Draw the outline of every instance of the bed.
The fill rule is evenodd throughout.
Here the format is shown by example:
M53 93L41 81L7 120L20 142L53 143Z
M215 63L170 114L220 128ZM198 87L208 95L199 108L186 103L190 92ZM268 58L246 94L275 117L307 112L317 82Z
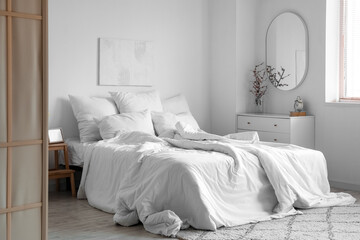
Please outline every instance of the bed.
M142 222L147 231L168 236L175 236L179 230L191 226L198 229L215 230L220 227L229 227L259 221L269 220L301 213L300 208L322 207L351 204L356 200L346 193L331 193L327 177L326 160L321 152L291 145L260 142L256 133L241 133L224 136L219 136L207 133L201 130L194 119L189 116L188 106L182 107L173 99L160 107L172 105L160 110L158 96L154 102L147 92L143 106L134 93L126 94L113 93L113 98L119 112L105 116L87 118L95 123L103 140L87 145L83 154L83 172L77 198L87 199L90 205L107 212L114 213L114 221L124 226L129 226ZM137 105L129 110L129 102ZM79 122L79 117L73 106L74 113ZM79 123L80 136L82 128Z
M83 167L84 162L83 157L84 154L87 148L91 145L97 143L97 141L89 142L81 142L79 137L73 137L65 139L65 143L67 144L68 148L69 161L69 165L77 167ZM60 164L64 164L63 154L61 157L60 155Z

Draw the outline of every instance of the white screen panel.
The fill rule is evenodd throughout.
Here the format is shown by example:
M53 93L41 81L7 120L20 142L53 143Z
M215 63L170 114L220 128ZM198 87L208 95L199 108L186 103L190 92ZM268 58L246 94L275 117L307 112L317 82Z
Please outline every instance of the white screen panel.
M6 10L6 0L0 0L0 10Z
M6 225L7 227L6 220L6 214L0 214L0 240L6 240Z
M12 0L12 7L13 11L18 12L28 13L32 14L41 15L41 0Z
M0 148L0 209L6 208L6 193L7 187L6 189L7 181L7 149L5 148Z
M42 174L42 152L41 145L34 145L36 146L14 147L13 149L12 158L13 156L12 165L12 206L18 206L33 203L41 202L41 194L42 180L41 182Z
M41 21L17 18L13 18L13 93L13 140L25 140L42 139L42 59L41 36Z
M6 37L7 39L6 28L6 17L2 16L0 16L0 142L6 142L7 140L6 133L7 135L7 111L6 113L7 105L7 83L6 85L7 79L7 56L6 58L7 50L7 45Z
M12 235L12 239L16 240L18 239L25 240L40 240L41 238L41 208L35 208L37 209L33 209L22 211L20 211L12 213L12 229L11 231Z

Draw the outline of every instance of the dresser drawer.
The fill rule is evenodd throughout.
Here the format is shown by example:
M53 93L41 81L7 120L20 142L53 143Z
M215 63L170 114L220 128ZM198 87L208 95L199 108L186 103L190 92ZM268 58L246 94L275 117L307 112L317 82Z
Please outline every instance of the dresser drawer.
M290 143L290 135L288 134L282 133L264 132L258 131L258 133L260 141L270 142L285 143Z
M260 117L242 116L238 116L238 128L241 129L257 131L275 132L280 133L289 133L290 131L290 123L289 119L275 118Z

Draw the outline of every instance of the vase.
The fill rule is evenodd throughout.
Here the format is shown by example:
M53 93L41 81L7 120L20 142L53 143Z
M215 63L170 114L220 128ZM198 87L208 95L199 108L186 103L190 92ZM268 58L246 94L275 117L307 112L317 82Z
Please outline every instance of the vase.
M259 113L263 113L264 111L264 98L262 97L258 98L255 99L256 111Z

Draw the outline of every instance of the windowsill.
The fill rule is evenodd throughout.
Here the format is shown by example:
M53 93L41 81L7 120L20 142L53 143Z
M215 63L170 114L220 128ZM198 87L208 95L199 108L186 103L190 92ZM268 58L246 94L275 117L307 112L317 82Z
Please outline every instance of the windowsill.
M360 102L360 98L356 97L358 98L340 98L339 102L344 102L346 103L351 102L349 103L354 102L356 102L354 103L359 102Z
M360 105L360 101L339 101L337 102L325 102L326 105L340 107L359 107Z

